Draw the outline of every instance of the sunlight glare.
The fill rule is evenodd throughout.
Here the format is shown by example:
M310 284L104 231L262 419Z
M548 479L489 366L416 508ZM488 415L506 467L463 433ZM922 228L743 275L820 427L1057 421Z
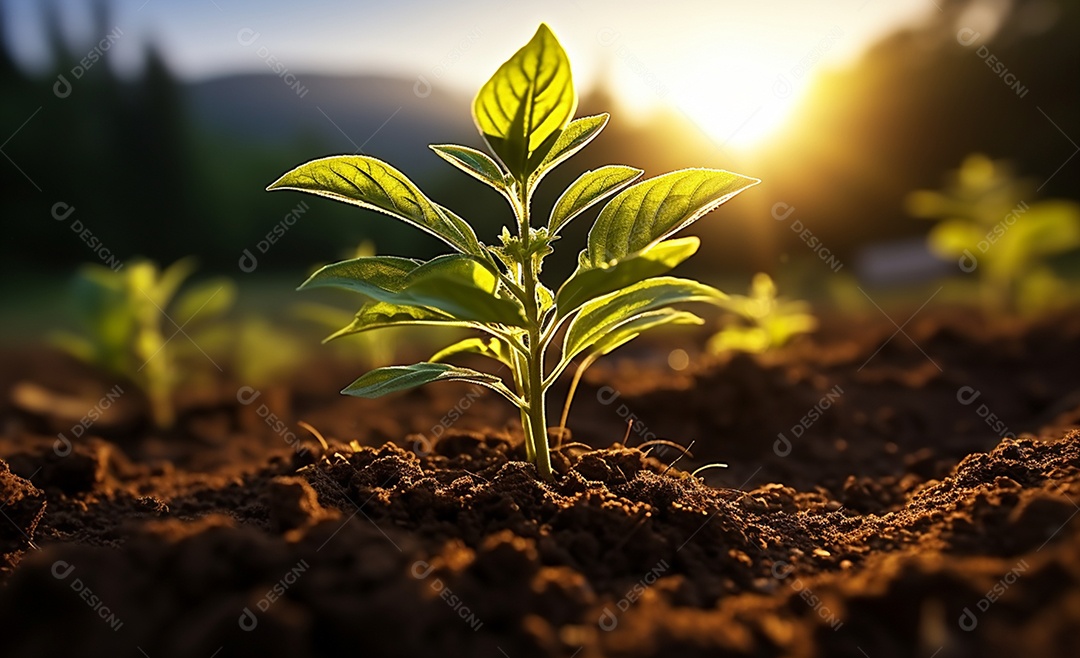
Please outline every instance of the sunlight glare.
M646 60L628 47L616 42L611 49L615 88L628 107L642 119L659 110L670 110L683 115L701 130L702 134L721 148L747 152L759 148L785 126L823 68L822 64L843 42L844 31L835 26L796 41L770 40L759 34L745 34L738 38L692 43Z

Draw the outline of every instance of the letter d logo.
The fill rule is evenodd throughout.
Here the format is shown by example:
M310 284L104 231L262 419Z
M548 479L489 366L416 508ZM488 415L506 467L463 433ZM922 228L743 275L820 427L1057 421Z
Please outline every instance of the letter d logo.
M958 624L961 629L968 632L972 631L977 627L978 621L974 613L966 606L963 613L958 620Z
M246 606L238 619L238 624L241 629L246 632L253 631L257 626L258 620L255 614Z
M598 620L598 625L602 631L612 631L618 626L618 618L610 609L605 606L603 611Z

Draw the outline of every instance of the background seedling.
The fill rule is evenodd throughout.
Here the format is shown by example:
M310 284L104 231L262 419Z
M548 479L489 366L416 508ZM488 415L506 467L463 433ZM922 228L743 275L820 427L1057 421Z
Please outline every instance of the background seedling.
M916 217L941 220L928 234L928 245L937 256L957 262L963 271L978 274L982 304L989 310L1039 311L1065 296L1065 287L1045 261L1048 257L1080 247L1080 204L1066 200L1033 201L1038 191L1032 181L1016 178L1007 162L992 160L980 153L968 156L942 191L919 190L907 196L907 209Z
M736 314L729 318L723 328L709 339L707 346L712 353L719 353L731 350L760 353L783 346L795 336L813 331L817 326L817 320L811 312L808 302L777 297L777 289L771 277L764 273L758 273L753 277L748 296L732 296L724 305Z
M84 266L74 282L74 299L83 333L57 333L52 337L58 345L81 360L125 377L140 387L148 397L153 422L160 428L170 427L175 421L173 390L179 379L179 363L189 360L202 350L192 341L176 336L181 330L189 336L209 322L218 318L231 307L235 298L235 288L229 280L217 279L196 284L177 297L178 290L195 269L194 259L187 258L176 262L162 271L150 260L135 260L118 271L96 264Z
M615 164L585 172L560 195L546 221L536 227L531 197L545 175L593 140L608 122L608 114L573 119L577 103L568 57L548 27L542 24L532 39L498 69L477 95L472 106L475 123L494 158L471 147L445 144L431 147L441 158L504 195L513 213L513 227L503 227L498 247L481 244L470 224L430 199L399 171L375 158L360 155L334 156L308 162L284 175L267 188L297 190L347 202L409 222L443 240L457 252L426 261L387 256L360 257L326 266L310 277L300 288L330 286L356 291L369 299L350 324L333 336L343 336L384 327L415 325L470 328L484 334L452 344L423 363L373 369L342 391L346 394L370 398L436 381L458 380L488 387L513 402L520 410L527 456L544 479L552 480L545 409L547 390L577 356L587 363L652 328L699 319L671 306L686 302L720 303L727 298L721 291L699 282L664 275L698 250L698 238L668 238L759 180L716 169L685 169L635 183L642 170ZM580 253L576 271L556 289L545 286L538 276L559 232L572 220L610 196L589 232L586 249ZM490 358L507 377L451 365L444 362L464 353Z
M353 361L379 367L392 363L395 354L394 341L387 336L379 336L365 332L353 335L349 341L339 341L335 342L343 356ZM328 303L309 302L293 305L292 314L297 318L314 324L326 331L335 331L339 328L350 323L354 316L352 312ZM350 258L372 257L376 255L375 244L369 240L365 240L348 254Z

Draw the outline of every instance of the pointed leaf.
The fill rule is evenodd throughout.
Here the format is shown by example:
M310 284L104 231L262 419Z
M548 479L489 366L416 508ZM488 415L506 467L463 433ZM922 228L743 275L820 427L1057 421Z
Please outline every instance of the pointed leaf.
M610 115L606 113L579 118L570 122L559 136L554 145L532 175L532 184L536 185L546 173L582 149L596 137L606 125L609 119Z
M629 184L639 177L644 172L637 168L619 165L610 165L586 172L570 185L555 203L548 224L549 233L554 235L573 218L595 204Z
M352 320L350 324L324 339L324 343L337 338L376 329L391 327L425 325L447 327L473 327L474 323L458 320L442 312L422 307L397 304L386 302L371 302L360 309Z
M445 144L447 145L433 145L429 147L445 160L474 177L501 192L505 193L507 187L504 181L504 173L499 165L483 152L464 146Z
M637 282L666 273L695 253L700 245L699 238L691 236L661 242L637 254L618 261L614 266L591 269L578 269L559 289L556 302L560 316L566 316L587 301L623 288Z
M669 173L640 182L621 192L604 207L588 236L588 264L592 267L599 267L646 248L687 226L740 192L761 181L722 170L702 169L687 169Z
M412 259L389 256L365 256L324 266L311 275L297 290L321 287L334 287L358 292L372 296L376 290L398 292L404 289L408 282L408 275L422 265L422 261Z
M433 308L449 314L455 319L482 322L491 322L524 327L525 321L519 303L497 296L499 282L496 276L482 264L467 256L450 255L437 258L430 261L411 273L406 288L398 295L383 301L395 301Z
M394 366L379 368L368 372L340 392L344 394L366 398L374 398L437 381L467 381L483 385L489 385L501 382L498 377L470 369L452 366L447 364L421 362L407 366Z
M693 313L666 308L660 310L642 313L623 323L615 330L606 335L595 343L591 349L589 354L604 355L609 353L645 332L658 327L668 325L704 325L704 320Z
M472 337L457 342L441 350L427 360L433 363L444 362L449 358L459 354L476 354L496 360L512 368L505 343L496 338L485 339L476 337Z
M695 281L670 277L658 277L646 280L592 301L582 307L577 316L571 321L564 338L563 360L569 360L582 351L595 344L622 324L641 314L682 302L706 302L717 303L727 298L725 294L714 288Z
M289 189L311 193L384 213L412 224L443 240L463 253L479 256L485 256L474 231L468 224L451 213L447 213L429 199L403 174L384 162L367 156L353 155L349 156L335 156L314 160L289 171L266 189Z
M569 61L565 52L547 25L542 23L532 39L505 62L480 90L473 104L473 114L476 125L493 151L519 180L524 180L545 157L573 116L577 103Z
M451 319L480 322L492 322L521 326L525 319L517 303L497 296L499 280L487 267L471 256L452 254L437 258L419 265L413 260L391 257L365 257L326 266L315 273L300 288L332 286L359 292L375 300L400 305L429 307L449 315Z

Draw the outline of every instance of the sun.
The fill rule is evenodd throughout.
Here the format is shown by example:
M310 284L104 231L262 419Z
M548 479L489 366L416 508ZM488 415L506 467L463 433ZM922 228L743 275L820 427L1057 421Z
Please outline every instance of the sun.
M775 86L778 91L754 94L733 94L732 89L740 89L735 85L728 85L681 90L674 93L671 104L690 120L720 148L744 152L752 151L766 144L791 118L806 89L805 83L795 86L778 79Z
M672 81L668 104L682 113L719 147L736 151L752 151L766 144L791 118L811 84L811 74L799 75L799 70L779 69L774 62L766 58L750 59L740 59L738 65L717 70L702 66L689 67L697 70L687 76Z
M685 117L719 148L743 153L755 151L764 145L788 124L812 84L815 70L790 64L798 58L770 56L767 52L749 57L745 51L737 51L737 55L690 59L677 62L659 62L656 72L625 66L616 80L621 98L638 116L645 117L655 110L662 109Z

